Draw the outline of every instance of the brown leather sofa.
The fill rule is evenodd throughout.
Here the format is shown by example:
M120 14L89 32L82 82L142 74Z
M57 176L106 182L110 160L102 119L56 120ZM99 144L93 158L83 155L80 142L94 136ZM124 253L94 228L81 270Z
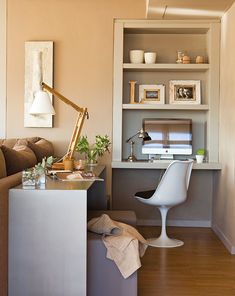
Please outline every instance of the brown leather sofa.
M14 139L0 139L0 296L7 296L7 277L8 269L7 265L8 259L8 195L9 189L15 187L21 183L22 170L33 166L42 160L43 157L53 155L54 151L52 143L40 137L32 137L34 138Z

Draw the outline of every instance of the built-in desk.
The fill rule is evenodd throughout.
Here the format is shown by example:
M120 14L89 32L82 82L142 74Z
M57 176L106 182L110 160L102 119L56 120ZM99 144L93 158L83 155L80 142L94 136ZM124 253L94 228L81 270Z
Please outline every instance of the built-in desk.
M160 225L161 221L160 216L157 209L139 202L134 197L135 193L139 191L143 191L157 188L160 177L171 161L164 160L160 160L153 163L145 161L130 162L124 161L116 161L112 162L112 209L117 210L132 210L136 212L137 218L137 223L140 225ZM173 208L169 211L168 224L175 226L186 226L209 227L211 226L212 214L212 207L214 187L214 178L215 174L219 174L222 167L220 163L204 163L200 164L194 163L186 202L178 206Z
M106 209L105 185L103 181L87 182L89 181L59 181L48 179L46 185L46 189L36 189L26 190L19 186L10 190L9 197L9 296L30 296L34 295L47 296L65 295L68 296L86 296L86 290L87 215L87 206L92 209ZM97 176L105 178L105 167L101 166L95 166L94 171Z
M134 169L166 169L170 163L172 161L168 160L157 160L153 162L145 161L137 161L133 162L123 161L116 161L112 162L112 168ZM199 164L195 162L193 166L193 169L200 170L221 170L222 166L220 163L210 162L211 163L206 162Z

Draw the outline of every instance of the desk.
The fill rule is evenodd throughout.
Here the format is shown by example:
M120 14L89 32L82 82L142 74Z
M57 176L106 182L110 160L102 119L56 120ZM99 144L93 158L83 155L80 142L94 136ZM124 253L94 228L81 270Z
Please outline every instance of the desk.
M173 162L170 160L158 160L153 162L145 161L137 161L133 162L123 161L113 161L112 164L112 168L133 169L166 169L170 163L171 162ZM199 164L195 162L193 165L193 170L221 170L223 166L219 163L213 162L207 163L203 163Z
M24 190L21 186L11 189L9 195L9 296L31 296L35 295L46 296L56 296L60 295L67 296L86 296L86 263L87 241L87 204L91 203L91 208L102 209L106 209L105 182L100 181L90 182L85 181L75 182L57 181L48 179L45 189ZM97 166L93 169L97 176L104 177L105 169L103 166Z
M155 208L138 202L134 197L135 193L139 191L143 191L153 189L157 187L160 176L170 163L170 161L160 161L152 163L141 161L133 162L117 161L112 163L112 210L134 210L137 216L137 224L142 225L160 225L161 221L159 213ZM210 227L212 218L212 208L214 184L214 176L220 173L221 168L221 164L217 163L206 163L198 164L194 163L188 193L188 197L185 203L171 209L169 213L168 224L174 226L201 227Z

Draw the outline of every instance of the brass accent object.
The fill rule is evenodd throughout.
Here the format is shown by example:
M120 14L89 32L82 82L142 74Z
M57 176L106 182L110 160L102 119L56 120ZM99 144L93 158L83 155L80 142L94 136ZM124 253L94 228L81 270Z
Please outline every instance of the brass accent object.
M136 103L135 100L135 86L137 82L138 81L131 80L130 82L129 80L130 88L130 104L134 104Z

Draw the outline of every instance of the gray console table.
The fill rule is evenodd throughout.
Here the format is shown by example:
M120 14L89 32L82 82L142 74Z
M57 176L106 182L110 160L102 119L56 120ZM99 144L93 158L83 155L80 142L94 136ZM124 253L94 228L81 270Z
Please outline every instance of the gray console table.
M24 190L21 185L10 190L9 201L9 296L34 296L38 295L43 296L86 296L86 263L87 241L87 206L91 209L106 209L105 182L99 181L92 182L84 181L76 181L67 182L48 179L45 189L40 189ZM106 167L98 166L93 169L97 176L104 177Z

